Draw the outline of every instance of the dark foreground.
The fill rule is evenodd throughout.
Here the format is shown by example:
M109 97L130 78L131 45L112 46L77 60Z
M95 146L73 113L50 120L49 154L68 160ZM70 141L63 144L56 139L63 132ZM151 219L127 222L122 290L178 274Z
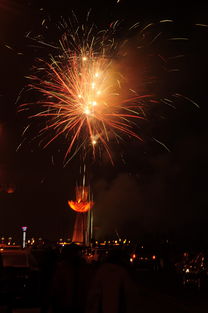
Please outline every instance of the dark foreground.
M185 287L183 286L175 273L154 273L153 275L149 272L144 272L140 271L137 273L138 277L138 283L140 287L141 291L141 310L137 311L142 313L144 312L151 313L149 312L174 313L204 313L208 312L208 287L200 290L194 285L187 286Z
M189 282L185 284L182 276L175 268L163 269L148 268L142 267L130 267L130 271L136 285L137 291L133 297L137 298L137 305L133 308L121 312L128 313L148 313L152 312L169 313L208 313L208 279L204 281L202 285L198 285L197 280ZM55 266L60 261L55 255L50 252L44 260L40 258L41 262L37 263L33 271L26 272L20 266L17 271L10 265L5 270L1 270L0 277L0 313L51 313L55 312L62 313L62 309L54 311L48 307L49 300L48 291L51 287ZM88 280L93 280L96 274L97 270L104 262L94 262L93 264L86 262L86 266L90 274ZM109 289L111 288L114 278L110 274L109 283ZM101 313L101 311L94 310L90 311L89 307L86 311L88 313ZM79 280L79 285L85 284L84 278ZM56 291L59 292L59 287L62 288L62 285L58 285ZM67 311L69 313L75 313L77 312ZM108 313L107 308L104 313ZM85 313L84 307L84 311L78 311ZM113 313L121 313L119 311Z
M150 272L142 271L137 272L138 280L138 285L140 290L140 294L138 295L140 299L140 308L135 308L135 312L148 313L156 312L167 313L208 313L208 290L200 291L194 288L183 288L176 285L171 285L171 280L174 278L167 275L166 274L164 278L163 275L155 275L158 277L154 277ZM42 309L38 305L28 306L24 307L24 305L14 308L10 308L10 312L15 313L40 313ZM4 304L6 305L0 306L0 312L5 313L9 312L9 305Z
M158 312L163 313L208 313L208 289L200 291L193 287L185 288L176 285L174 281L175 277L167 275L163 275L159 274L153 275L149 272L140 270L136 275L137 275L138 284L140 292L139 296L140 307L135 309L133 313L137 312L146 313ZM5 304L0 307L0 313L5 313L9 312L16 313L40 313L41 309L38 303L35 305L27 305L24 308L24 304L13 308L9 308L9 304ZM173 285L170 283L173 282Z

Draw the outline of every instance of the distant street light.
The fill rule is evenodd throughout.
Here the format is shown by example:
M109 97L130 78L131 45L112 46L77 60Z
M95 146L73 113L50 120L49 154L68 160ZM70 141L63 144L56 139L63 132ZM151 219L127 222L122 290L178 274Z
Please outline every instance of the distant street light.
M27 228L28 227L24 226L22 228L23 235L23 239L22 244L23 250L26 246L26 234Z

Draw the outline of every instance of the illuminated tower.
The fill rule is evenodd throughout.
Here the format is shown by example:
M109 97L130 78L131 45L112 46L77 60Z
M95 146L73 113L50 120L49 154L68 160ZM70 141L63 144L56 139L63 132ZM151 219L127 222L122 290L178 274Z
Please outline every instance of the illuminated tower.
M75 221L74 228L73 232L72 241L77 243L84 244L88 246L91 238L92 236L92 213L91 208L92 208L94 204L90 199L89 191L89 187L83 186L77 186L76 189L76 201L68 201L69 206L76 212L76 216Z
M27 228L28 227L24 226L22 228L23 237L21 238L23 239L22 244L23 250L26 246L26 234Z

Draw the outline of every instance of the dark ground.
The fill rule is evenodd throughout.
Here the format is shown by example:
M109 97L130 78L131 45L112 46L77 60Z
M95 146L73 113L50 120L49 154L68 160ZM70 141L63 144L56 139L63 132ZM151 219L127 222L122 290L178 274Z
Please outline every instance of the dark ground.
M183 288L176 276L169 273L151 275L151 273L139 271L137 272L138 278L138 283L141 290L141 312L155 312L184 313L204 313L208 312L208 288L200 291L196 288L192 287Z
M138 295L140 306L139 308L135 308L135 313L150 313L154 312L167 313L204 313L208 312L208 287L199 290L195 287L188 287L184 288L176 275L172 273L152 273L151 271L141 270L137 270L135 273L139 288L139 293ZM12 313L40 313L39 305L27 308L19 307L12 310ZM0 313L7 313L6 306L0 306Z

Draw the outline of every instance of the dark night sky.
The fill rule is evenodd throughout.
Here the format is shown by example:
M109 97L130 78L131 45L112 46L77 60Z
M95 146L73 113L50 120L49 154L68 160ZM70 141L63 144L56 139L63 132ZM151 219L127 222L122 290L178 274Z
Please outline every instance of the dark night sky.
M208 236L207 163L208 154L207 143L208 134L207 113L208 27L196 27L195 24L208 24L207 10L208 4L197 2L182 6L182 1L167 2L153 5L149 2L143 2L127 0L113 1L78 1L2 0L0 6L0 67L1 71L0 98L0 181L2 185L15 184L16 188L13 194L0 193L0 234L20 237L20 227L24 224L28 225L30 236L42 236L48 239L56 239L62 236L70 238L74 216L67 206L67 199L74 199L74 186L77 180L79 169L79 158L74 159L64 169L62 152L56 152L65 145L61 141L42 151L36 142L33 146L25 143L17 153L16 148L22 141L21 133L25 122L18 114L16 100L19 93L26 84L25 76L29 73L37 52L36 48L29 47L25 36L30 30L37 33L41 32L41 22L46 16L50 16L52 22L58 20L60 16L70 17L72 9L82 20L91 7L93 19L101 28L105 28L112 20L121 19L124 25L131 25L139 21L143 25L165 19L174 19L174 29L163 29L164 34L173 31L175 36L188 37L188 42L164 44L165 40L153 46L152 52L156 54L160 51L174 55L184 52L184 58L177 61L181 72L162 72L158 70L158 92L163 95L170 91L183 94L197 102L199 109L192 103L185 100L178 100L175 104L176 110L164 104L148 108L147 120L141 124L140 129L144 142L128 142L114 149L115 164L114 168L109 162L97 160L91 164L91 183L96 204L95 209L95 222L97 238L115 235L115 229L124 237L139 239L151 238L159 236L187 242L206 244ZM137 61L133 55L132 64L138 65ZM169 150L157 142L153 138L165 144ZM121 162L119 155L123 156L125 162Z

